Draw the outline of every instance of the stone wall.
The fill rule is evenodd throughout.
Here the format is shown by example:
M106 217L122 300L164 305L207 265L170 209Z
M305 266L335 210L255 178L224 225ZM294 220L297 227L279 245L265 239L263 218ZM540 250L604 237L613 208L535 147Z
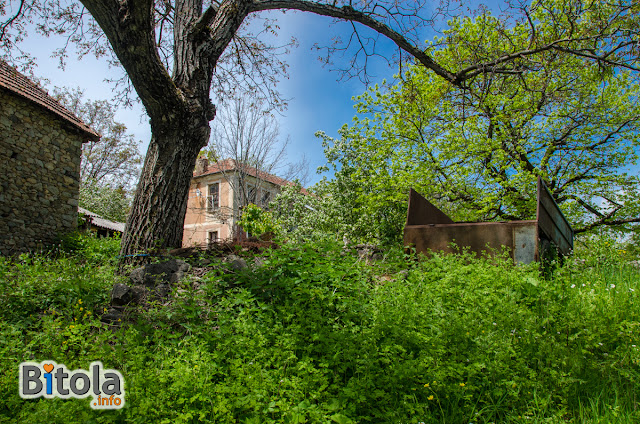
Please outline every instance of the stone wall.
M56 241L57 236L75 229L77 225L77 214L82 136L73 126L40 106L0 88L0 254L9 255L40 249Z

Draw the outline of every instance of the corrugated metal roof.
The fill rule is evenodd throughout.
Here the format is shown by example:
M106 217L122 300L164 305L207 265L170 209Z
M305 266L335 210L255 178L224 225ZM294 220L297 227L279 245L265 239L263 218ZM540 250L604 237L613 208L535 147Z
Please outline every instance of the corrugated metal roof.
M81 207L78 207L78 211L79 213L87 216L90 220L91 224L101 228L103 228L115 231L124 232L125 228L125 223L115 222L103 218L99 215L95 213Z
M0 60L0 86L14 93L43 107L66 121L70 123L84 133L88 140L97 141L100 139L100 135L84 123L77 117L65 108L45 91L22 74L2 60Z

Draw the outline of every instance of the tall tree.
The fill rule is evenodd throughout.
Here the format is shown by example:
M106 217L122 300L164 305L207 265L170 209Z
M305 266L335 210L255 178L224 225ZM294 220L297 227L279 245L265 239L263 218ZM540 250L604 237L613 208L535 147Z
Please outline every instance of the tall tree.
M255 198L250 200L245 177L250 175L260 183L264 178L266 174L276 175L290 181L297 178L303 185L308 178L308 161L303 157L300 161L295 163L288 161L286 150L289 144L289 138L282 138L279 125L268 105L265 101L250 95L232 97L224 101L212 128L212 136L211 141L205 150L208 157L218 160L230 159L234 161L238 177L237 182L238 186L232 188L240 197L241 206L256 202Z
M640 146L640 78L626 71L612 72L594 67L584 67L579 57L543 50L522 61L516 77L501 73L487 74L461 88L447 84L419 67L411 66L398 83L369 91L360 98L359 111L363 114L352 127L342 129L343 139L336 142L325 137L327 158L336 165L338 176L346 174L367 188L363 196L363 215L381 214L383 205L401 204L409 185L420 190L462 220L514 220L535 218L536 178L542 177L578 232L604 226L623 228L640 221L640 182L637 175L629 174L626 170L637 163ZM501 21L486 13L475 20L455 20L446 34L447 42L433 54L439 63L474 63L473 56L478 48L495 49L505 42L525 47L529 41L517 28L501 29ZM397 212L391 220L396 228L402 226L403 217Z
M196 0L155 1L151 0L80 0L81 4L59 0L16 0L0 8L5 18L0 25L0 42L7 46L17 39L8 36L13 28L18 38L23 35L20 20L36 20L43 31L67 32L83 53L104 53L107 49L99 42L105 37L150 117L152 137L122 244L123 257L154 246L180 246L190 177L199 150L207 144L210 134L209 122L215 117L215 108L211 101L210 91L219 91L224 84L251 67L243 67L243 56L253 67L248 76L268 75L261 61L267 48L259 39L245 43L238 35L248 17L269 10L299 10L351 22L354 29L349 45L356 49L352 69L359 70L357 57L375 55L376 37L381 35L389 39L418 62L451 84L462 87L466 82L486 73L511 73L519 71L519 59L543 50L573 53L606 66L616 65L635 66L634 46L637 29L633 14L634 3L625 1L607 2L568 0L535 0L530 9L542 10L543 18L535 17L525 7L520 19L522 30L529 34L529 43L523 50L519 45L503 44L499 50L479 51L473 64L447 66L439 63L416 42L422 37L421 29L430 21L424 16L430 8L423 1L411 2L380 1L376 2L285 0L223 0L219 2ZM548 37L539 37L541 25L553 25L556 31L547 32ZM225 67L225 59L238 64L236 68ZM221 78L225 70L232 69L227 78Z

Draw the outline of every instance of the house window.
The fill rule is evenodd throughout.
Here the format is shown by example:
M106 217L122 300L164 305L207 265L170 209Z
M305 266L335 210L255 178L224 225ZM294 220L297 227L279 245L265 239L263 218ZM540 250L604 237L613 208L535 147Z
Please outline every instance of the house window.
M247 186L247 199L248 203L251 203L256 204L257 202L257 190L256 186L248 185Z
M262 191L261 200L261 205L263 208L267 208L271 199L271 192L263 189Z
M207 209L208 212L212 212L218 210L220 205L219 202L219 183L215 183L208 186Z
M218 231L209 231L208 234L208 244L215 243L218 241Z

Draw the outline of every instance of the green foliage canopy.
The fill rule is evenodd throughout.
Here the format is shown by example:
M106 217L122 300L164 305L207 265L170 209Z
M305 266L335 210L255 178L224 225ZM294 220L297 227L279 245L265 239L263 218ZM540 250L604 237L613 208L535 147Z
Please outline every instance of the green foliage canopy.
M529 219L535 216L536 178L542 176L578 233L603 225L623 228L640 221L640 179L627 171L638 160L640 110L638 76L628 71L617 71L556 51L543 51L516 59L511 69L480 75L461 88L447 83L422 67L409 65L398 81L374 87L358 98L358 114L352 125L341 128L341 139L334 140L321 133L328 162L336 174L336 181L349 180L355 186L359 215L370 217L380 227L376 230L378 239L401 231L406 211L406 192L411 186L458 220ZM474 19L453 19L443 38L436 38L428 48L439 62L451 67L474 63L483 52L507 50L515 45L525 49L531 41L526 22L508 28L504 22L487 12ZM537 37L555 37L556 24L537 25ZM552 17L534 11L530 18L543 23ZM586 17L581 25L590 25Z

